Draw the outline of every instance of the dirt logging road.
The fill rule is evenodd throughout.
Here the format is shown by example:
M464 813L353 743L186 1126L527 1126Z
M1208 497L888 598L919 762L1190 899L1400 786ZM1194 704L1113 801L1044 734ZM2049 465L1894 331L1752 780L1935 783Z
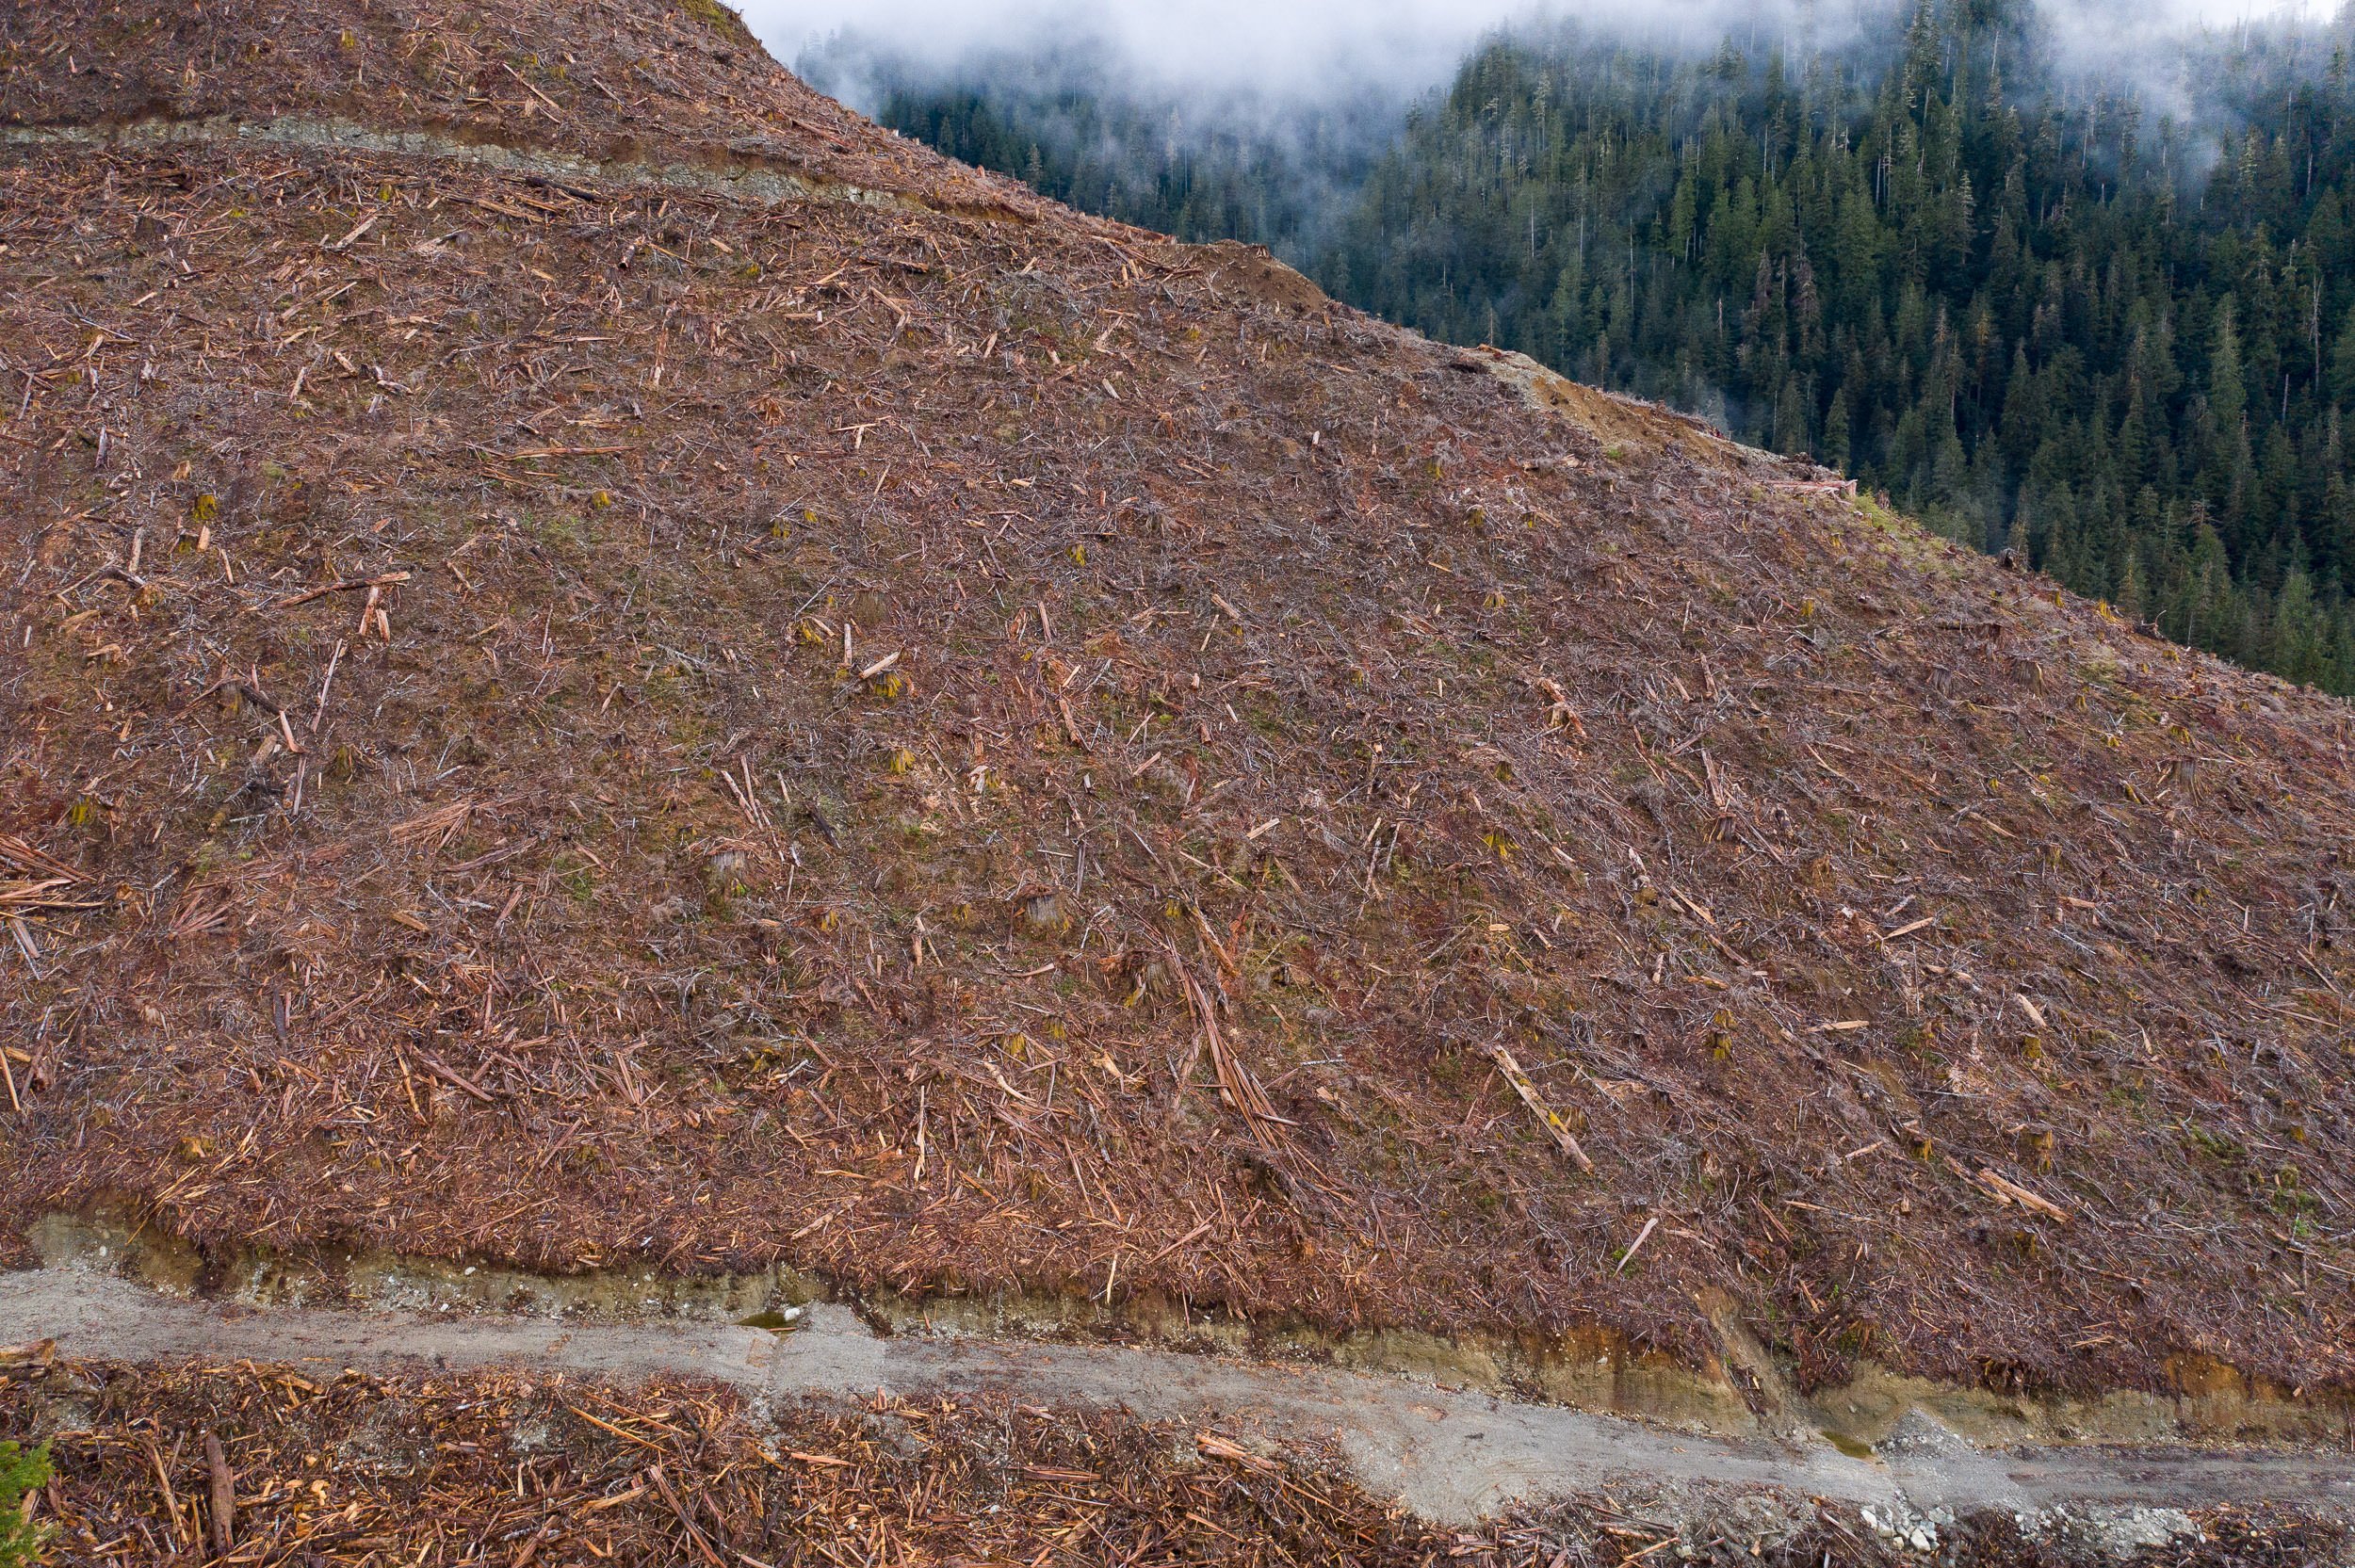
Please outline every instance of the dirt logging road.
M1436 1524L1469 1525L1497 1512L1634 1483L1700 1489L1774 1489L1891 1511L2039 1511L2059 1506L2178 1509L2264 1501L2355 1518L2355 1463L2347 1455L2188 1447L1992 1451L1976 1447L1915 1413L1879 1456L1852 1457L1813 1432L1740 1441L1395 1378L1152 1350L950 1336L880 1335L846 1307L812 1304L784 1332L713 1322L582 1323L488 1314L252 1307L171 1297L102 1273L69 1268L0 1275L0 1341L47 1345L64 1360L138 1365L252 1361L309 1373L503 1370L627 1383L679 1377L724 1384L777 1407L801 1399L999 1396L1027 1404L1121 1412L1141 1421L1223 1425L1291 1452L1332 1452L1361 1486Z

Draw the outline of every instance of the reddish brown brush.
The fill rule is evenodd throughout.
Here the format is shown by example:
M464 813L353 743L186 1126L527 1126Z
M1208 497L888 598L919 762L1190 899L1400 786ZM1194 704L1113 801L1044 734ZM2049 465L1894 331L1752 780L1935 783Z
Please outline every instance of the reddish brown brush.
M1878 1538L1851 1511L1795 1499L1745 1499L1713 1518L1687 1499L1642 1497L1623 1487L1470 1528L1435 1528L1369 1497L1344 1479L1212 1430L1186 1430L993 1399L910 1402L879 1394L862 1409L804 1408L756 1421L730 1397L686 1383L629 1389L502 1377L385 1379L233 1365L154 1370L60 1364L11 1377L0 1361L0 1429L49 1439L57 1479L29 1499L32 1523L52 1528L56 1560L81 1563L193 1561L315 1565L600 1562L832 1568L852 1564L1205 1564L1615 1568L1644 1562L1888 1568L1924 1560ZM2200 1512L2196 1534L2136 1561L2279 1568L2332 1560L2346 1531L2287 1515L2219 1508ZM2054 1568L2113 1561L2064 1538L2038 1544L2001 1511L1945 1528L1939 1560L1966 1568Z
M111 1196L191 1237L701 1271L788 1260L847 1287L1144 1294L1324 1325L1546 1335L1597 1326L1710 1366L1739 1319L1820 1380L1861 1357L1994 1384L2319 1387L2355 1374L2355 973L2350 970L2355 711L2136 635L2103 608L1948 548L1807 467L1732 447L1685 420L1423 342L1334 306L1263 256L1177 247L1014 196L824 106L699 12L614 0L536 60L534 6L400 6L16 7L0 19L0 113L30 136L0 152L0 822L19 896L0 954L0 1208L14 1224ZM365 125L440 137L397 152Z

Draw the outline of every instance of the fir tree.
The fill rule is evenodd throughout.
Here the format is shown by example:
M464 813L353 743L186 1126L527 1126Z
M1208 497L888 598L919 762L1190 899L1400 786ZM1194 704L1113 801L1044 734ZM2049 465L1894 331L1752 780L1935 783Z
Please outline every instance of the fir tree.
M27 1517L27 1498L49 1480L51 1474L48 1444L44 1443L28 1451L13 1441L0 1441L0 1568L29 1568L39 1561L52 1530L47 1525L34 1523Z

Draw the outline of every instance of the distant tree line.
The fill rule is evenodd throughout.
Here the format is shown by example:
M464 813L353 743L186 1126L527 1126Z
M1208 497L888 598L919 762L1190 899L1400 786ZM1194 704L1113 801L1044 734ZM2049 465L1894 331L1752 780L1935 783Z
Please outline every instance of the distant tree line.
M1839 465L1951 538L2017 556L2180 640L2343 694L2355 693L2355 101L2343 21L2325 30L2246 29L2187 40L2174 61L2186 94L2162 116L2150 89L2061 72L2038 14L2022 0L1932 0L1838 47L1677 53L1569 32L1494 40L1465 62L1449 91L1409 112L1387 151L1353 170L1340 139L1299 161L1261 138L1174 138L1109 94L1045 115L1021 91L902 89L884 106L887 122L1080 205L1194 238L1230 236L1271 242L1340 298L1443 339L1518 348L1580 379L1695 410L1745 440Z
M796 62L803 74L822 89L875 99L878 121L969 164L1013 175L1068 205L1192 241L1237 238L1268 246L1298 266L1324 250L1379 159L1394 148L1403 124L1400 98L1373 84L1343 85L1307 99L1240 89L1219 94L1155 86L1104 44L1081 37L1033 49L982 52L965 59L947 77L863 35L842 36Z

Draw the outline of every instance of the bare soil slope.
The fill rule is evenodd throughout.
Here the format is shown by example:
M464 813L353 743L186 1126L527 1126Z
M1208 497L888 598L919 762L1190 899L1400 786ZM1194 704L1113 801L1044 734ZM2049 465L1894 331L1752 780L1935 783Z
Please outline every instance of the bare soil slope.
M1995 1385L2343 1385L2355 1371L2349 708L2180 651L1676 418L1429 344L1343 310L1247 251L1193 251L1061 211L918 152L811 96L700 5L224 4L8 6L0 21L0 1215L125 1196L189 1236L702 1271L787 1259L853 1288L1019 1289L1312 1322L1518 1334L1571 1355L1620 1337L1711 1366L1748 1330L1821 1381L1862 1358Z

